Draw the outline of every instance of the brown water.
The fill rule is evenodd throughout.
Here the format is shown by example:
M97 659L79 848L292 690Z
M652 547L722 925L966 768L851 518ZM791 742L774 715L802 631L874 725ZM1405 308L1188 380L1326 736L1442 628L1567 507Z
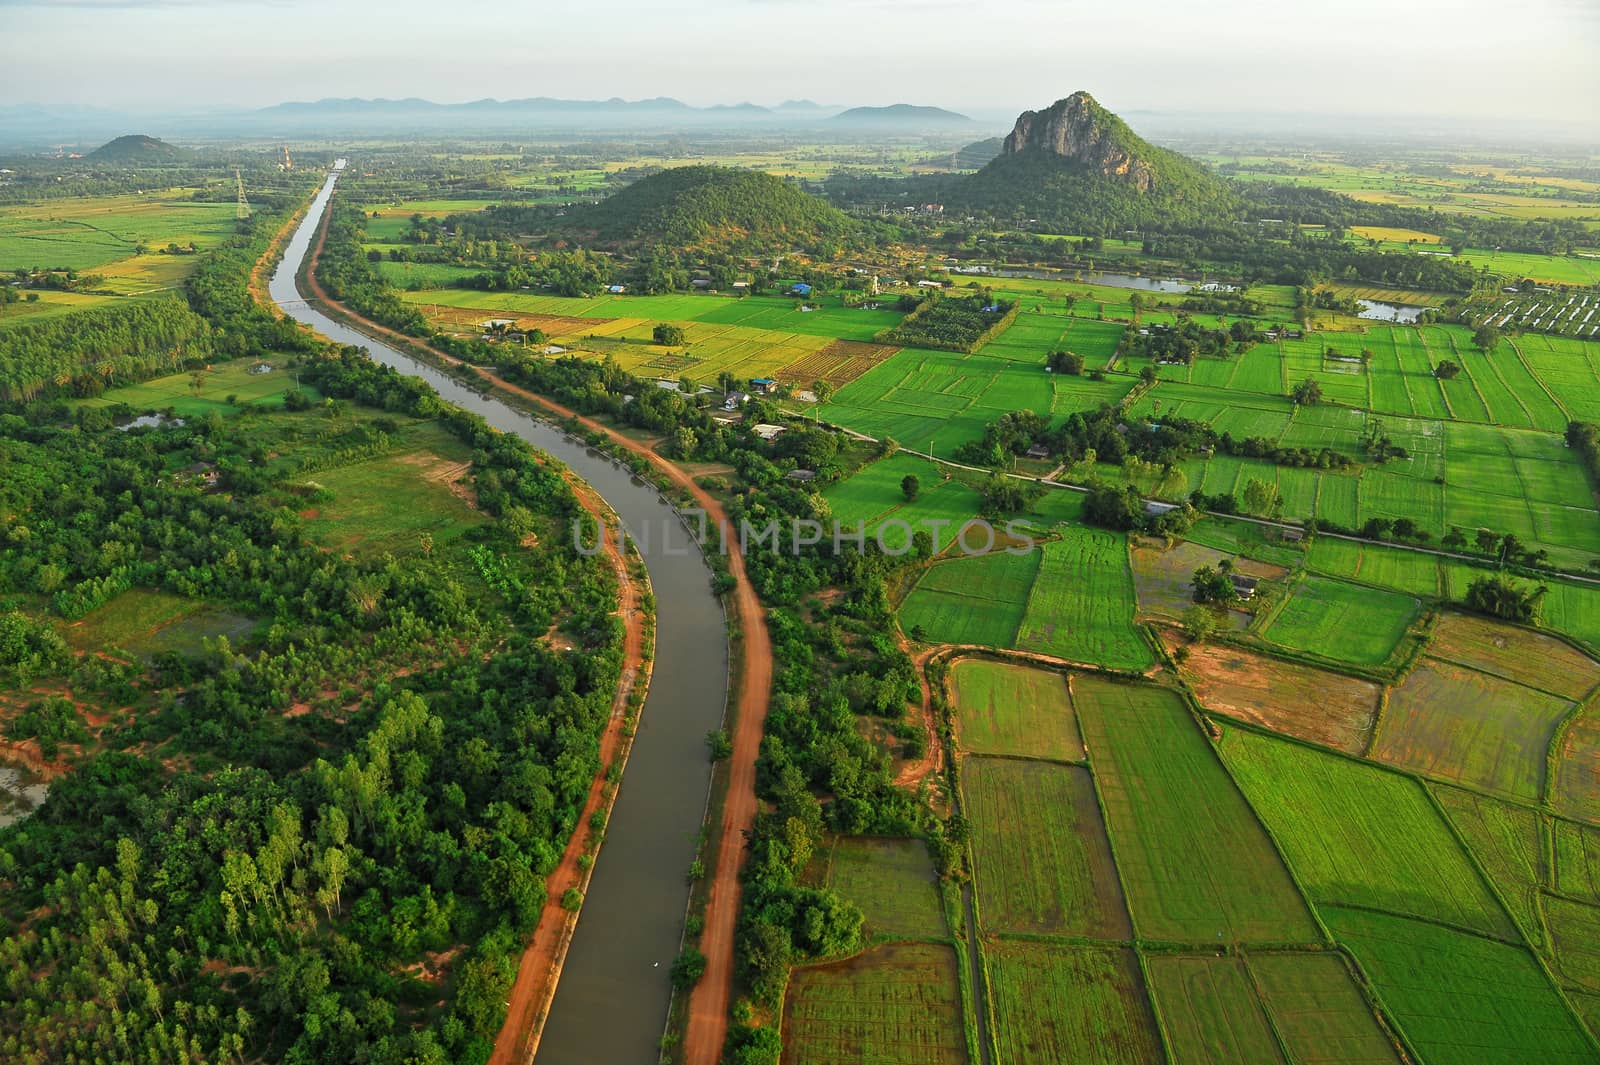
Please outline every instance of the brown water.
M270 295L288 314L336 342L363 346L376 361L428 382L443 398L485 418L494 427L515 434L563 462L601 494L637 538L651 578L657 612L656 651L652 681L622 785L541 1042L540 1065L655 1063L671 996L669 967L679 948L687 899L687 876L707 800L710 768L705 732L722 725L727 697L728 649L723 609L711 590L711 572L672 507L625 468L547 424L480 393L440 371L325 316L304 302L294 281L339 175L333 172L296 233L269 285Z

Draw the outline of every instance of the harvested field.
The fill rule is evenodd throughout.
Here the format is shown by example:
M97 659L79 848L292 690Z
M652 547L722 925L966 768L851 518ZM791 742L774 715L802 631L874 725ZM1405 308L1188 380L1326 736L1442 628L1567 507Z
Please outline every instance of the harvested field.
M1571 700L1580 700L1600 683L1600 664L1559 639L1486 619L1458 613L1445 613L1439 618L1428 647L1428 654Z
M1225 645L1202 643L1188 645L1190 655L1181 668L1201 704L1207 709L1248 721L1269 729L1354 754L1363 753L1371 734L1382 689L1375 683ZM1162 630L1169 648L1183 643L1183 638L1171 630Z
M1572 704L1555 696L1450 663L1428 658L1418 664L1400 685L1391 690L1372 748L1372 756L1444 780L1477 786L1492 792L1536 802L1543 798L1547 753L1560 721L1572 709Z
M807 388L817 380L823 380L836 389L847 385L897 353L899 348L860 341L836 340L826 346L805 356L777 371L775 378L796 388Z
M1068 677L1053 671L979 659L963 659L949 669L957 719L958 738L962 749L975 754L1025 756L1082 762L1086 754L1069 697Z
M973 757L965 760L963 785L972 821L977 884L986 927L1000 931L1066 934L1123 941L1131 936L1127 912L1089 773L1081 767L1015 759Z

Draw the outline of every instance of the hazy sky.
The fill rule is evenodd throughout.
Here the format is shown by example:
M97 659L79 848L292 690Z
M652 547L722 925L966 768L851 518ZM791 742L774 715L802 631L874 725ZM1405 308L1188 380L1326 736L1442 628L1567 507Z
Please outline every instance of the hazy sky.
M916 102L987 111L1013 111L1087 88L1113 109L1432 114L1486 118L1522 115L1595 124L1600 145L1600 0L1110 0L698 0L694 2L494 0L0 0L0 100L87 104L132 110L203 109L335 96L421 96L445 102L544 95L585 98L672 95L696 104L809 97L825 103Z

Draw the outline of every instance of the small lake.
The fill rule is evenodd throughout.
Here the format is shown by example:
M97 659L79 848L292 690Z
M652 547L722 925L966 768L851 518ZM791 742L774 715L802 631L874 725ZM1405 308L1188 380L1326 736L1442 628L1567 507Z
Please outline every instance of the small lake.
M1032 269L1001 267L987 270L978 275L964 274L960 276L981 276L1014 279L1027 279L1075 282L1141 291L1171 294L1182 294L1195 290L1197 285L1176 279L1161 279L1110 272Z
M1415 323L1427 308L1411 305L1397 304L1363 299L1356 302L1363 308L1358 316L1363 319L1405 324Z

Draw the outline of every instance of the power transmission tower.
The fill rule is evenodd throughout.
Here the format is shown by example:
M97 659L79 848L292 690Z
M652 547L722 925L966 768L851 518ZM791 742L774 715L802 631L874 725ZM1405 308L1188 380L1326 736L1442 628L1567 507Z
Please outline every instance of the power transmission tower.
M237 198L236 219L241 220L249 218L251 214L251 208L247 200L243 183L241 172L236 168Z

